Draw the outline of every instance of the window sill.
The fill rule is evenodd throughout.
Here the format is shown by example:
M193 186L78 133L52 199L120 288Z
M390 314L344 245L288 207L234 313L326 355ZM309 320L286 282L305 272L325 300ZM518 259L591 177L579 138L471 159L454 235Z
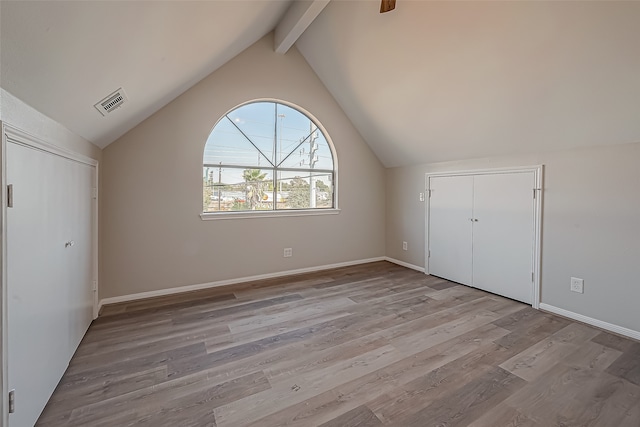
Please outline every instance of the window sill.
M252 211L230 212L200 213L201 220L217 220L238 219L261 218L286 217L305 216L335 215L340 213L340 209L334 208L332 209L320 209L298 210L263 211Z

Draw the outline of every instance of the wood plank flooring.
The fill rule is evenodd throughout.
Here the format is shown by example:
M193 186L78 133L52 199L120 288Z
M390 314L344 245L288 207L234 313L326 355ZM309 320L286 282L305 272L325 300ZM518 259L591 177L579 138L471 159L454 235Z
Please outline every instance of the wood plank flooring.
M539 311L514 301L423 274L385 262L381 262L109 306L91 326L39 420L38 426L201 426L220 427L321 426L325 427L374 426L422 427L439 426L573 426L640 427L640 343Z

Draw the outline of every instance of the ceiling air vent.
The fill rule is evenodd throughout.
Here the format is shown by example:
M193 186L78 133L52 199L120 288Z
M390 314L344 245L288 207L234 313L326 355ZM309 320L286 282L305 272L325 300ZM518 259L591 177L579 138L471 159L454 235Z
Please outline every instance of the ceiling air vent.
M104 116L112 112L116 109L122 106L128 99L123 89L119 87L119 89L112 93L105 98L94 105L97 110Z

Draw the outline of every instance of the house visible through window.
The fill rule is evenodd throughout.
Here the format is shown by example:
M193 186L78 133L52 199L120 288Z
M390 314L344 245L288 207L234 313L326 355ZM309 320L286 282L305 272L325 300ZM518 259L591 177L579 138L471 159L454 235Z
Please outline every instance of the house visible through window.
M243 211L295 210L326 209L335 208L335 173L332 147L323 132L311 118L294 107L273 101L259 101L242 105L223 116L214 127L206 142L203 159L203 213Z

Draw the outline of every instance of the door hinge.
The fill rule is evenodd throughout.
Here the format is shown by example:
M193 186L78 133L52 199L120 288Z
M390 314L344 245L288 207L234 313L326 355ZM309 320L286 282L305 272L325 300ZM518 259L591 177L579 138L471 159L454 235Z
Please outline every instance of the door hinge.
M531 275L531 280L533 283L535 279L534 278L534 272L532 272Z
M434 190L429 189L428 192L428 196L430 199L432 195L432 191Z
M98 289L97 288L97 281L94 280L92 283L92 289L95 293Z
M7 184L7 206L9 207L13 207L13 184L9 184L8 186Z
M97 199L97 188L92 188L92 197L93 199Z
M431 253L429 248L428 253L428 257L430 258L431 257Z
M14 413L15 411L15 389L10 391L9 390L8 412L10 413Z

